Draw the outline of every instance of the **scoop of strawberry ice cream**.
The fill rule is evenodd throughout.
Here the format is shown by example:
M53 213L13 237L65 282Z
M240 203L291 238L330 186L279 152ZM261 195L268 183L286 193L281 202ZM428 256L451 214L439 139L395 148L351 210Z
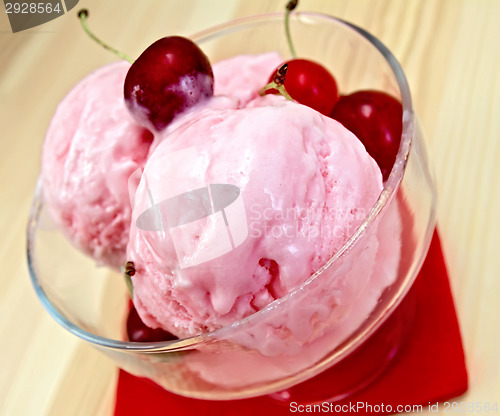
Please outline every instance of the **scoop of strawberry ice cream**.
M226 96L233 97L237 99L241 108L253 99L257 97L261 88L267 84L270 76L283 61L281 55L276 52L269 52L255 55L246 54L238 55L218 62L213 65L214 81L214 95L219 96Z
M117 268L125 262L125 252L130 224L131 212L128 189L129 176L145 163L153 135L133 121L123 103L123 83L130 64L121 61L98 69L78 83L59 104L49 126L43 148L41 174L45 202L53 219L75 246L94 258L100 264L105 264Z
M264 308L302 283L323 265L347 240L362 222L382 191L382 178L379 168L356 137L339 123L309 108L276 96L256 98L243 109L204 107L167 132L148 160L134 199L133 219L127 256L134 264L136 271L132 279L134 287L134 303L143 321L151 327L160 327L182 337L213 330L231 324ZM296 317L310 308L310 304L293 311Z

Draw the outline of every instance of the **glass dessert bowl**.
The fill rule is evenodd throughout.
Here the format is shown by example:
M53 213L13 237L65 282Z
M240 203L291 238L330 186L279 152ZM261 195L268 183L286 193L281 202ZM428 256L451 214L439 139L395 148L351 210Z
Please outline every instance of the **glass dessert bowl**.
M359 228L351 230L348 241L310 277L290 292L252 315L216 330L187 338L160 342L126 342L125 326L130 296L122 277L109 269L96 266L95 261L78 252L52 222L45 206L41 185L37 189L28 225L28 260L32 281L39 298L52 317L66 329L111 357L120 367L133 374L149 378L168 390L189 397L216 400L227 400L269 395L282 400L300 397L301 401L338 400L358 390L380 373L398 348L402 338L401 323L409 315L394 313L412 285L427 252L435 225L435 191L429 171L423 142L413 111L410 92L402 69L387 48L361 28L327 15L297 12L292 15L290 23L296 49L301 57L320 62L334 74L343 94L363 89L383 91L399 99L403 107L403 132L395 164L375 205L365 214ZM277 51L285 60L289 54L283 23L283 14L277 13L239 19L207 30L191 37L214 62L240 54L258 54ZM313 394L309 387L326 375L333 381ZM384 325L376 350L365 349ZM357 360L358 365L348 371L337 370Z

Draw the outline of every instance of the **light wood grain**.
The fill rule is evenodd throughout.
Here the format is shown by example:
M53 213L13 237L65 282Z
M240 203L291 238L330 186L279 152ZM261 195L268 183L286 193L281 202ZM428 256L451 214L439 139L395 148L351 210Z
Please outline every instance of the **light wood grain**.
M496 0L302 0L300 9L325 12L351 21L366 28L388 45L405 69L425 133L439 191L439 225L462 330L470 378L470 391L458 400L500 402L499 324L500 249L500 166L497 162L500 155L500 50L497 43L500 38L500 2ZM73 84L92 69L115 58L94 45L82 34L75 17L76 10L42 26L15 34L11 33L3 7L0 14L0 178L1 200L0 227L2 234L0 245L0 414L21 416L112 415L116 369L111 361L58 326L44 311L31 288L25 260L25 225L39 168L39 156L45 130L56 105ZM155 39L168 34L189 34L236 17L282 9L284 1L245 0L188 0L110 1L86 0L80 4L90 9L93 29L103 38L132 55L136 55Z

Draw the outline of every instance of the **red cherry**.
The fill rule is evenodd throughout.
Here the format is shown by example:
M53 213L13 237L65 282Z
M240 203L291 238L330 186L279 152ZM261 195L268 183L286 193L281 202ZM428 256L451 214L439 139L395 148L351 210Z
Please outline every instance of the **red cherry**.
M340 97L330 116L337 120L356 135L364 145L367 151L378 164L381 170L384 180L388 178L394 164L399 148L402 132L402 107L401 102L391 96L379 91L365 90Z
M132 304L127 320L127 334L129 341L136 342L153 342L166 341L179 339L170 333L161 329L153 329L145 325L140 318L134 306Z
M160 131L167 126L178 113L212 95L214 81L212 69L208 59L197 45L188 39L178 36L173 36L160 39L148 47L131 66L125 79L124 90L125 103L138 123L152 130Z
M302 104L310 107L325 115L329 115L338 99L338 90L336 81L329 71L321 65L315 62L304 59L293 59L286 62L287 68L284 86L289 95L296 101ZM272 89L265 92L268 93L277 93L276 89ZM269 78L269 82L273 81L276 72Z

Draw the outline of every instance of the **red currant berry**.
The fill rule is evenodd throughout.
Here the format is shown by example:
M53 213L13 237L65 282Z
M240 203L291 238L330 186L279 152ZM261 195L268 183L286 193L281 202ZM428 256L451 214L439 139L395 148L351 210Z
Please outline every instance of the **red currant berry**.
M284 86L288 94L296 101L302 104L310 107L325 115L329 115L338 99L338 90L336 81L329 71L321 65L315 62L304 59L293 59L286 62L287 66L286 76L284 82ZM271 82L274 78L276 70L268 81ZM268 93L277 93L272 89L265 92Z
M127 334L129 341L136 342L154 342L174 340L178 338L168 332L161 329L153 329L145 325L140 318L134 306L132 304L127 320Z
M188 39L178 36L173 36L160 39L148 47L131 66L125 79L124 90L125 103L138 123L152 130L159 131L166 127L178 113L212 95L214 81L212 69L208 59L197 45Z
M381 170L384 180L388 178L394 164L399 148L402 132L402 106L400 102L391 96L379 91L366 90L356 92L352 94L341 96L331 113L331 117L337 120L357 136L364 145L367 151L378 164Z

